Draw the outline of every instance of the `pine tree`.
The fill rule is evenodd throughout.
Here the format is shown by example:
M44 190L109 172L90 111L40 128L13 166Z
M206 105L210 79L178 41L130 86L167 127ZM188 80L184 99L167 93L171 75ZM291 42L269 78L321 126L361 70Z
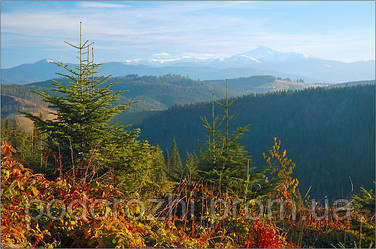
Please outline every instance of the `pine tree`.
M10 126L10 122L8 118L5 118L5 120L3 119L1 119L1 141L8 141L9 139L10 131L9 133Z
M17 150L19 150L22 143L21 132L18 122L16 118L13 118L13 120L11 123L7 118L6 122L6 126L8 131L9 131L8 142Z
M130 132L126 132L125 127L110 123L113 117L129 107L134 102L124 105L115 105L115 101L119 100L118 96L125 91L113 93L110 87L116 83L106 83L111 77L96 76L100 64L95 63L93 57L93 48L90 55L90 50L93 44L88 41L82 41L81 22L80 25L80 40L78 45L74 45L67 42L65 43L78 50L78 56L79 64L73 68L61 63L54 63L59 67L63 68L67 73L56 73L70 81L67 83L53 81L53 90L60 96L55 96L42 92L37 92L56 112L56 118L53 120L46 120L36 115L29 113L24 113L28 118L32 120L39 131L48 135L47 141L48 147L56 156L55 163L59 168L62 173L71 170L72 178L87 176L88 173L95 175L101 171L102 166L111 164L111 154L114 150L119 148L118 144L127 144L127 142L138 136L139 130L134 130Z
M194 181L196 181L198 178L198 171L199 159L195 153L187 153L187 159L185 163L184 173L184 177L186 177L189 182Z
M165 156L164 158L163 152L160 148L158 144L155 148L154 153L154 158L153 165L155 177L155 181L158 182L164 182L166 179L167 181L166 169Z
M353 213L351 221L351 226L353 230L359 232L359 241L358 245L360 249L363 246L368 248L372 246L370 242L375 240L374 235L375 237L375 194L373 193L373 189L368 190L368 192L365 188L361 187L360 188L359 194L352 196L352 201Z
M244 188L252 194L252 186L262 180L262 172L257 172L253 170L256 168L250 168L249 163L251 159L244 147L239 141L245 132L249 130L248 126L237 128L232 132L229 121L234 117L229 115L229 110L234 104L234 99L229 103L227 94L228 84L226 79L226 96L225 103L214 101L214 95L212 101L212 121L211 125L206 117L202 118L204 128L207 130L207 149L200 152L201 158L199 168L199 172L202 177L216 186L214 190L220 194L224 191L229 191L233 194L238 196L244 192ZM214 107L215 102L225 110L221 118L215 116ZM250 193L245 193L246 197Z
M183 167L180 154L177 146L175 138L174 138L171 146L169 158L169 165L168 170L169 168L168 175L175 181L180 181L183 175L184 168Z
M166 149L165 154L165 158L166 166L165 171L168 175L170 172L170 168L171 162L170 155L168 149Z

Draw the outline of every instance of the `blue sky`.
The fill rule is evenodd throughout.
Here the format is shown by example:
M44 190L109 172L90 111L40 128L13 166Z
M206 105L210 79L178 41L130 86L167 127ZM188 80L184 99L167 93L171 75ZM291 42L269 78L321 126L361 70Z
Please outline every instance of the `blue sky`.
M74 63L75 51L62 41L78 42L79 21L83 21L84 38L95 42L95 56L98 62L123 61L130 59L158 57L174 58L179 57L216 58L225 57L250 50L260 46L266 46L284 52L298 52L313 57L349 62L353 61L374 59L375 51L375 5L374 1L364 2L348 2L344 1L324 2L268 2L237 2L233 1L223 2L128 2L124 1L66 2L33 1L21 2L1 1L1 61L3 69L25 63L31 63L45 58Z

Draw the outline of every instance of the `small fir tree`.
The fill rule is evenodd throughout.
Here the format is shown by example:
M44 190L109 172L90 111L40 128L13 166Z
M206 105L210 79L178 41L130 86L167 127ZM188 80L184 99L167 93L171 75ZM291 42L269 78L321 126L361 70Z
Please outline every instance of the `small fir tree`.
M227 93L228 91L228 83L226 79L226 96L225 103L216 102L213 95L212 102L212 121L211 125L206 117L202 118L204 128L207 130L207 149L200 152L201 159L199 166L199 174L207 181L211 182L214 186L215 190L221 195L223 191L227 191L231 194L240 197L241 195L250 196L255 195L255 186L262 181L264 175L265 169L255 170L255 167L250 168L251 159L247 151L239 142L245 132L249 130L249 126L240 127L231 132L230 121L233 117L229 115L229 110L234 104L234 100L229 102ZM215 102L225 110L221 119L215 115L214 110Z
M93 44L82 40L81 23L80 24L80 40L78 45L74 45L67 42L65 43L78 50L78 56L79 64L73 68L61 63L54 63L59 67L63 68L67 73L56 73L69 80L67 84L57 81L53 81L53 90L58 96L49 94L42 92L37 92L55 111L56 118L52 120L46 120L36 115L29 113L24 113L28 118L32 120L39 131L48 135L47 142L48 148L57 155L57 159L54 164L59 167L60 171L65 173L70 170L71 174L75 177L86 178L88 174L95 175L103 171L102 166L106 166L111 165L111 153L119 149L120 144L126 145L130 141L138 136L139 131L126 132L125 127L117 124L109 124L113 117L129 107L133 102L123 105L115 105L115 101L119 100L118 96L125 91L121 91L115 93L109 88L116 83L108 83L109 77L100 76L96 77L100 64L94 63L93 49L90 50Z
M169 156L169 161L168 174L172 180L176 181L180 181L183 176L184 172L183 164L182 163L181 158L177 144L175 138L174 138L172 142L172 143Z
M195 153L187 153L187 158L185 164L184 173L184 177L190 182L198 180L198 171L199 159Z

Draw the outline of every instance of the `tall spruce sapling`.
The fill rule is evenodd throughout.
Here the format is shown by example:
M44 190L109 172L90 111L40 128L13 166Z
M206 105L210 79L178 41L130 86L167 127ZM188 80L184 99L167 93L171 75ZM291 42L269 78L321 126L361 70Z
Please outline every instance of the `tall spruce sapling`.
M184 169L181 158L180 154L175 138L174 138L169 152L167 151L166 151L167 170L166 172L169 178L174 181L179 182L184 176Z
M212 111L211 124L205 116L202 119L203 125L207 132L207 149L200 151L199 175L207 181L213 183L215 187L214 191L218 191L220 195L225 191L229 191L233 195L240 197L256 197L258 189L254 186L259 186L263 180L266 168L256 170L255 167L250 167L251 158L248 152L240 142L243 134L249 130L249 126L241 127L231 130L230 121L234 116L229 114L229 110L234 104L234 100L229 102L227 93L228 83L226 79L226 98L224 103L219 102L214 100L214 96L212 96ZM216 116L214 110L215 103L224 109L222 117Z
M104 153L110 153L119 143L123 143L131 137L137 136L139 130L134 130L130 132L125 132L125 126L121 126L116 123L110 125L110 122L114 116L127 109L133 102L123 105L121 104L115 105L115 101L119 100L118 96L127 91L120 91L115 93L109 88L117 83L108 83L110 76L97 76L98 71L100 64L94 62L92 43L82 40L82 30L80 22L80 37L79 46L64 42L78 51L78 56L79 64L73 68L60 62L54 64L64 69L67 73L56 73L60 76L64 77L69 82L63 83L53 79L53 90L57 95L51 95L44 92L35 92L42 96L45 102L49 103L49 107L54 109L55 120L45 120L31 113L24 113L25 116L32 120L39 131L48 134L47 143L49 149L58 155L58 162L61 172L65 172L72 169L73 177L82 177L83 175L99 173L100 167L109 163L109 155Z

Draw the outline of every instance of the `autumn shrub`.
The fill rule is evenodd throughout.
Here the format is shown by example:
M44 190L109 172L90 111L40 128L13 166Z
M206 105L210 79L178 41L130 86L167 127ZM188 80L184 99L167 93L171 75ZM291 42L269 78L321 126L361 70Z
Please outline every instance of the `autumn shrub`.
M207 239L203 238L190 238L183 230L172 223L129 219L127 212L135 216L136 211L131 209L124 211L114 212L112 203L116 203L116 199L122 197L121 192L112 186L94 182L90 185L73 185L66 180L60 179L53 181L47 181L42 174L34 174L30 169L24 168L12 154L16 150L6 142L2 142L2 146L1 217L1 239L2 243L9 246L28 247L207 247ZM49 213L45 212L48 207Z

